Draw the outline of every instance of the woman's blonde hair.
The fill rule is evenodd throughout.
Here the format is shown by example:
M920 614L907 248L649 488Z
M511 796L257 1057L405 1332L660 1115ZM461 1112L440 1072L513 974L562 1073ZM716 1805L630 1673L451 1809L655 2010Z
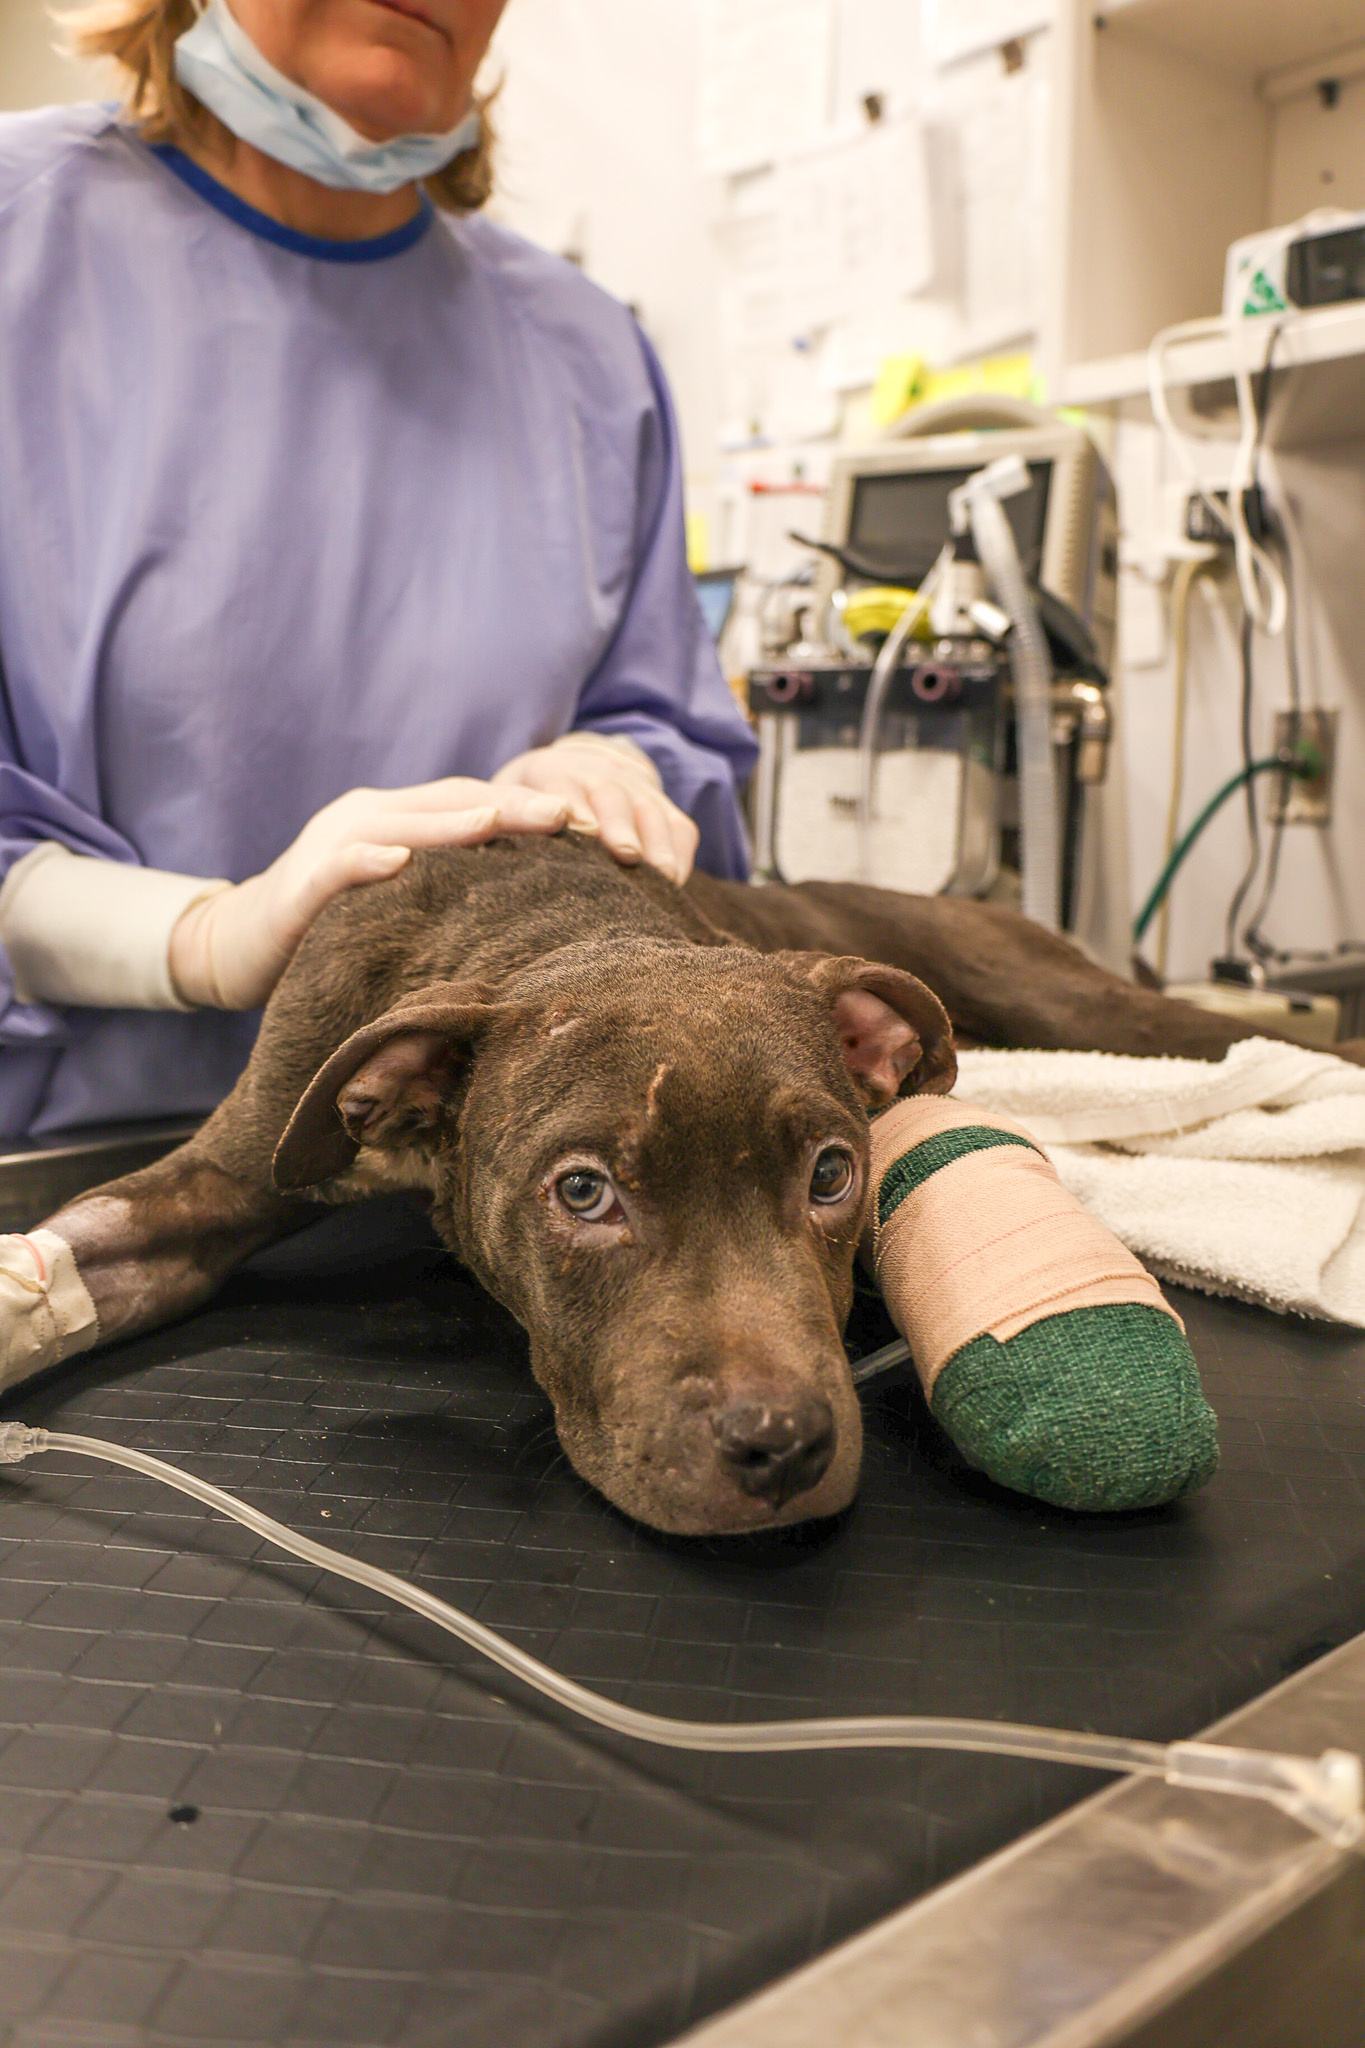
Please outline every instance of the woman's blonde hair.
M173 59L174 43L197 19L192 0L97 0L60 17L68 47L80 58L112 61L122 72L126 107L141 136L153 143L178 143L189 137L202 136L216 127L206 109L177 81ZM474 101L482 117L480 141L423 182L434 203L447 211L465 213L481 209L492 193L494 141L489 112L494 93Z

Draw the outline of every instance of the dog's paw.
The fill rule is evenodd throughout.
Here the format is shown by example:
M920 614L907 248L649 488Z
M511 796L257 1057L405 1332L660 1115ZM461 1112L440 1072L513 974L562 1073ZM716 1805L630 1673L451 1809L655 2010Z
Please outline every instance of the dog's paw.
M1191 1350L1172 1316L1138 1303L1072 1309L1034 1322L1003 1342L987 1334L970 1342L946 1364L934 1383L931 1412L972 1465L1006 1487L1072 1510L1110 1512L1160 1506L1205 1484L1218 1466L1217 1421L1205 1400Z

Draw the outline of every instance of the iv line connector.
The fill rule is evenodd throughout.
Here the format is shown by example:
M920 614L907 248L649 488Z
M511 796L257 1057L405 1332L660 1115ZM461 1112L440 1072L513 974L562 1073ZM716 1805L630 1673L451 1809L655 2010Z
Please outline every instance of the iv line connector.
M17 1423L0 1424L0 1465L16 1465L47 1449L48 1437L47 1431Z

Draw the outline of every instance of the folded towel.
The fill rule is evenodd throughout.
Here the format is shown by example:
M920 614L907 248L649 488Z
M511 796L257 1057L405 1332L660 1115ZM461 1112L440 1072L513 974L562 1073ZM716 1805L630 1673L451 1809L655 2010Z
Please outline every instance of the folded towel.
M1220 1063L1071 1052L969 1052L961 1055L958 1091L963 1098L1017 1118L1042 1143L1065 1186L1161 1277L1285 1310L1365 1326L1365 1070L1325 1054L1260 1038L1236 1043Z

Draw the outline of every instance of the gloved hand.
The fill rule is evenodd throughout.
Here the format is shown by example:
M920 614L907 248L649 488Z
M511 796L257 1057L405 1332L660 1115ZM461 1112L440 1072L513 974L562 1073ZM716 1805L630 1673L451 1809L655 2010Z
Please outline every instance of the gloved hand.
M264 1004L310 924L331 899L349 887L394 876L417 847L473 845L505 833L556 833L571 819L571 798L500 779L500 787L472 778L454 777L398 790L354 789L321 809L269 868L237 885L222 884L188 906L172 929L169 956L171 977L182 1000L192 1005L245 1010Z
M598 831L606 848L624 865L647 861L680 886L691 872L699 836L695 823L663 793L658 771L643 750L629 740L585 732L571 732L547 746L519 755L499 770L492 780L496 786L518 785L564 799L572 806L569 822L578 830Z

